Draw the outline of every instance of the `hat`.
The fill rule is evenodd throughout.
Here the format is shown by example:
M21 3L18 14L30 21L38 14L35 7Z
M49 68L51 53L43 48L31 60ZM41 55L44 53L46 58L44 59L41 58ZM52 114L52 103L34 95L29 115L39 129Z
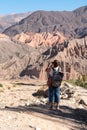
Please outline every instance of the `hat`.
M52 63L54 67L57 67L58 65L58 61L56 60L55 59Z
M58 62L59 61L55 60L51 63L56 64L58 64Z

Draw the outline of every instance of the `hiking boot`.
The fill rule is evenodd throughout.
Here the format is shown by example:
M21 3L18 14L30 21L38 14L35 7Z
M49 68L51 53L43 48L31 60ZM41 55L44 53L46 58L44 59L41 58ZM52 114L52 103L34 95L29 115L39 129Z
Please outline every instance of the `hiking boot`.
M59 103L54 102L56 103L54 105L56 110L59 110Z
M51 104L49 108L50 110L54 110L55 108L54 109L54 104Z
M59 106L56 106L56 110L59 112L62 112Z
M57 110L59 110L59 105L54 108Z

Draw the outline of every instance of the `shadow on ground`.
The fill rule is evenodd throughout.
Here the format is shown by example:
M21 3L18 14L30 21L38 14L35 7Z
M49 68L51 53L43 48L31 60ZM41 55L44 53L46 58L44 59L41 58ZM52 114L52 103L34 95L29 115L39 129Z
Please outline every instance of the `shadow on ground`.
M29 83L20 82L18 83L14 83L14 85L18 85L31 86L44 86L41 84Z
M36 116L39 116L38 113L40 113L40 116L42 118L47 119L47 118L51 120L54 120L50 117L55 117L55 121L59 121L58 120L60 121L62 119L67 119L69 121L73 121L71 122L77 123L78 129L79 130L86 130L87 128L86 129L87 125L87 110L81 109L73 109L69 107L65 106L60 106L60 110L62 111L54 110L49 110L47 106L45 105L40 104L38 105L32 105L26 106L10 107L7 106L3 109L5 110L19 112L25 112L29 114L30 112L33 116L33 114L36 114ZM43 116L43 114L49 116L47 117ZM81 125L80 129L78 125L78 124ZM86 128L81 128L82 126L85 127ZM42 113L42 117L41 115Z
M22 83L14 83L17 85L21 85L32 86L37 86L35 84L29 83L31 84L27 83L24 83L20 82Z

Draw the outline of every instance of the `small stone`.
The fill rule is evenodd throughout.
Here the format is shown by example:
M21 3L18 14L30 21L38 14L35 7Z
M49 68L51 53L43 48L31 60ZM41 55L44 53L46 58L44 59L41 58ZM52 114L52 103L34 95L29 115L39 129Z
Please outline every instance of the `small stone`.
M40 130L42 129L38 127L37 126L35 130Z

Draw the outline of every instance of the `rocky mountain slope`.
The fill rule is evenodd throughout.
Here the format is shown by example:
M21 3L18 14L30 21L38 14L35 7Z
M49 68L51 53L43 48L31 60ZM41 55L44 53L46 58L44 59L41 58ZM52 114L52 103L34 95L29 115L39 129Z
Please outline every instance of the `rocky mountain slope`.
M13 129L22 130L51 130L49 129L56 130L87 130L87 100L86 102L87 94L87 90L78 86L74 86L64 81L62 82L61 89L61 94L60 111L56 110L49 110L48 97L48 86L46 85L47 75L45 70L49 62L51 63L55 58L60 62L62 69L64 73L64 79L67 80L72 79L76 79L83 75L87 75L87 17L86 19L87 13L87 5L71 12L63 11L65 12L51 12L39 11L35 12L18 23L9 28L4 31L7 35L3 34L0 34L0 117L0 130L4 129L5 130L15 130Z
M30 12L26 13L14 14L3 15L0 15L0 32L2 32L7 28L10 26L11 26L17 23L24 18L30 15L32 13Z
M32 32L28 33L23 33L23 32L20 34L18 34L13 37L12 38L13 41L17 43L21 43L26 44L35 48L39 48L37 47L41 48L42 46L48 48L50 47L61 43L61 44L68 39L62 34L58 32L54 33L48 33L44 32L40 33L30 33ZM43 50L45 51L44 48Z
M71 38L74 37L82 37L86 35L87 35L87 6L85 6L80 8L79 8L71 12L67 11L60 11L62 12L56 11L57 12L53 11L37 11L33 13L26 18L22 20L18 23L8 28L4 31L4 33L10 36L15 36L13 35L19 34L23 32L33 32L37 33L44 32L52 32L57 31L61 32L66 36Z
M23 19L18 23L8 28L3 32L6 34L1 34L0 39L0 69L1 73L0 74L0 78L6 77L4 78L8 79L11 78L26 77L33 78L46 79L46 74L45 69L47 66L48 62L52 62L55 59L59 60L61 64L62 68L64 72L64 79L67 79L78 78L79 76L86 75L87 73L87 24L86 18L87 12L87 6L84 6L71 12L63 11L65 12L53 11L49 12L45 11L38 11L33 13L27 17ZM4 35L7 34L8 36Z
M6 36L1 34L0 37L0 70L1 72L0 77L1 79L4 78L8 79L14 77L14 78L16 77L17 78L21 73L23 71L28 67L26 66L31 66L32 69L32 65L34 65L38 60L41 57L39 52L37 52L39 51L27 45L22 44L18 44L11 41L9 37Z
M8 36L1 34L0 39L0 73L0 78L2 79L19 78L23 77L30 78L38 78L44 80L46 79L46 74L45 70L47 66L48 62L52 62L54 59L58 59L61 64L62 68L62 69L64 72L64 78L66 79L70 79L75 78L75 79L84 74L87 74L87 37L86 37L79 39L75 39L63 42L64 43L56 44L51 45L53 46L47 47L42 45L42 46L35 48L29 45L22 43L14 43ZM34 39L33 40L34 42Z

